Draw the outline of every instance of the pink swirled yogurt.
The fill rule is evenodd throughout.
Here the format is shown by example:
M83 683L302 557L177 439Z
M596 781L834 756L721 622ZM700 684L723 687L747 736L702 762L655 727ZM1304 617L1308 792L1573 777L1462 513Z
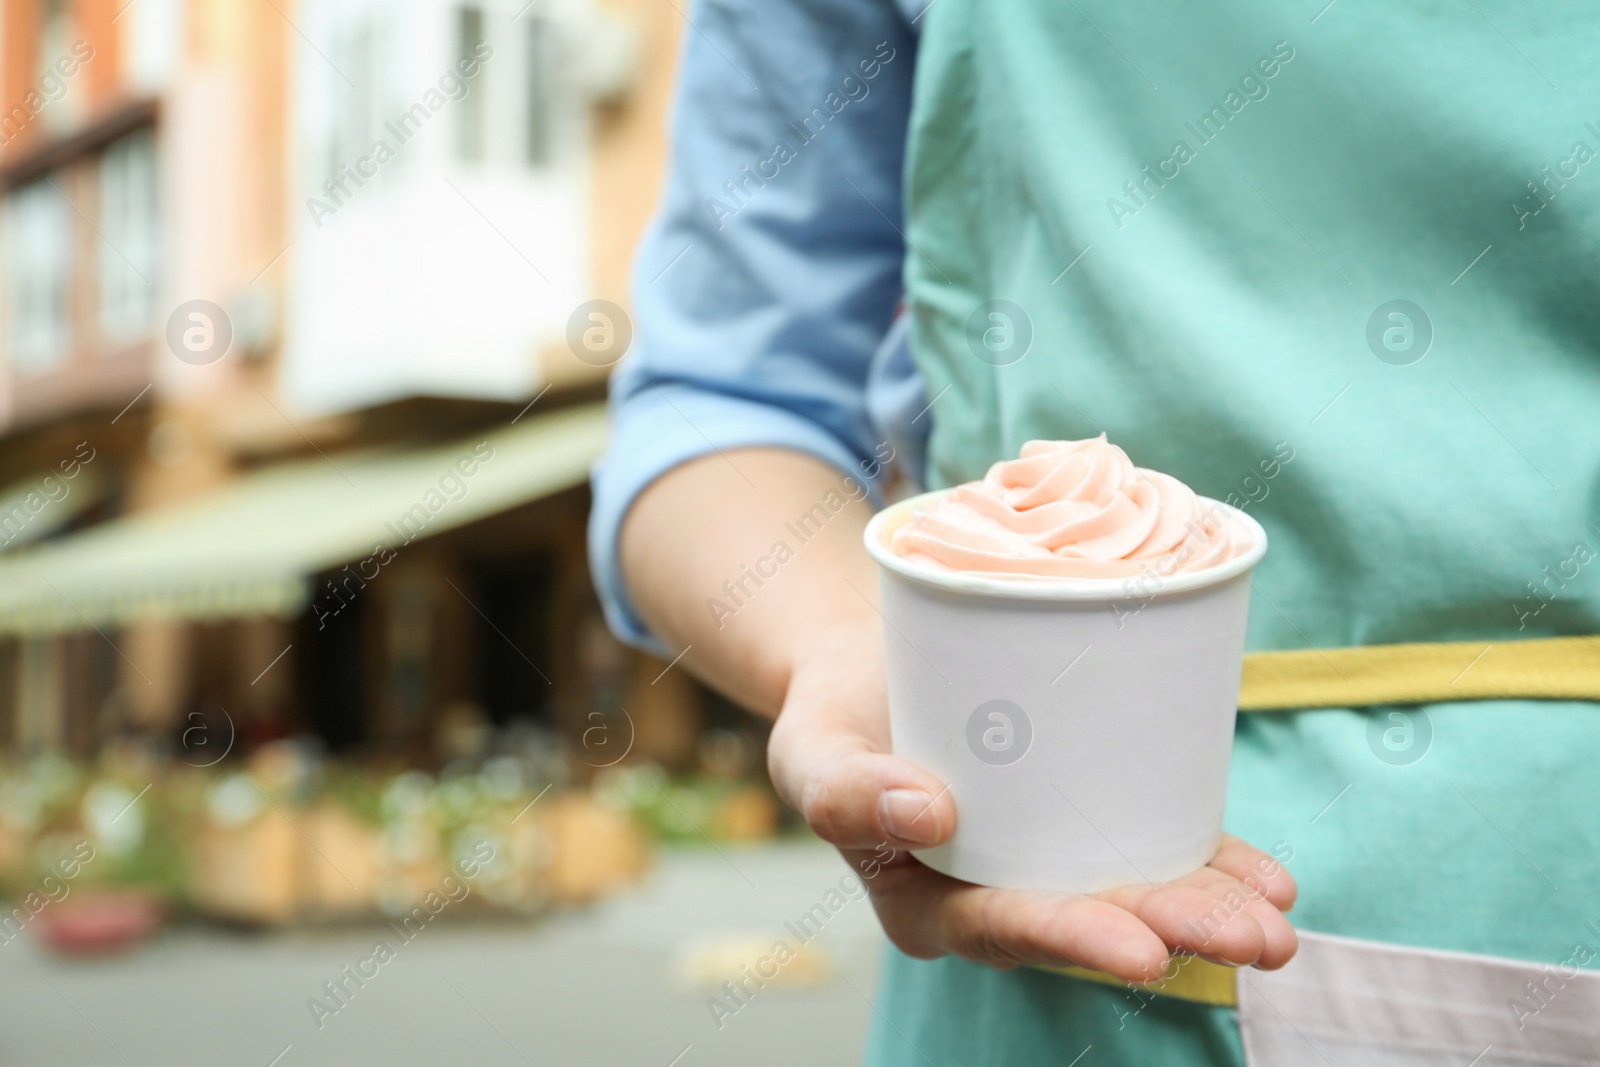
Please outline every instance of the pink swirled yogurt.
M1188 486L1168 475L1138 467L1104 436L1078 441L1031 440L1022 447L1019 459L996 462L983 479L956 487L914 515L893 534L890 548L898 556L943 570L1057 578L1124 578L1156 570L1166 575L1207 570L1248 552L1253 536L1224 506L1197 496Z

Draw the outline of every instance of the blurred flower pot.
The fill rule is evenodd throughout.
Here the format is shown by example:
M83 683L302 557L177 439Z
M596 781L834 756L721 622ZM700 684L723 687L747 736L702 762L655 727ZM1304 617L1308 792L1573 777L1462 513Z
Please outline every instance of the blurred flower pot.
M756 841L769 839L776 834L779 813L776 800L767 789L754 785L747 785L736 789L720 799L713 810L709 832L718 839L733 841Z
M542 875L550 898L559 903L589 902L639 879L648 865L649 855L644 836L630 815L597 801L587 793L572 792L549 800L540 814L540 824L549 837L550 859Z
M26 880L29 847L32 840L32 835L0 816L0 886Z
M84 956L109 954L128 950L148 939L161 927L166 915L166 900L154 891L131 888L96 888L79 890L60 902L50 904L35 916L30 927L46 947L59 954Z
M377 830L361 821L335 804L324 803L305 812L300 819L305 834L306 854L302 855L304 904L306 911L320 918L352 918L371 913L375 908L374 892L383 874L378 857L379 847Z
M193 841L192 895L198 908L214 917L241 922L273 925L290 922L297 917L301 907L300 876L303 841L285 818L271 812L233 826L204 819L196 828Z

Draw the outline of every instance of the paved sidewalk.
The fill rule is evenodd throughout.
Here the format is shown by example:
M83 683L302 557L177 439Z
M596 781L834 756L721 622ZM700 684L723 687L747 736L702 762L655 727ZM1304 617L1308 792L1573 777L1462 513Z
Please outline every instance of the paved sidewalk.
M832 967L831 977L813 989L767 987L719 1029L706 1002L711 990L684 988L674 977L687 944L746 936L757 944L793 937L784 928L823 900L848 870L832 850L812 843L667 851L644 889L584 911L560 914L538 923L439 922L405 945L319 1029L307 1002L344 967L370 954L383 926L263 935L234 934L200 927L177 928L130 957L76 962L47 956L28 938L0 947L0 1064L12 1067L179 1067L222 1064L267 1067L457 1064L551 1067L714 1067L718 1065L848 1065L860 1062L882 943L869 902L852 899L831 916L817 939Z

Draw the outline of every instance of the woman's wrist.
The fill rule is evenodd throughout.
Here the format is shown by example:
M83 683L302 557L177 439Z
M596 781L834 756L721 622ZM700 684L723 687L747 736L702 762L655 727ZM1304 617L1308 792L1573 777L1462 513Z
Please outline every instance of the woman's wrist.
M776 717L798 665L844 634L862 634L877 642L876 587L875 572L860 539L872 509L861 499L849 500L823 523L803 520L804 541L794 528L797 516L813 516L818 502L836 496L840 472L813 457L776 449L750 449L696 459L668 472L641 494L622 524L620 553L625 582L647 624L671 647L687 651L682 664L733 699L758 713Z

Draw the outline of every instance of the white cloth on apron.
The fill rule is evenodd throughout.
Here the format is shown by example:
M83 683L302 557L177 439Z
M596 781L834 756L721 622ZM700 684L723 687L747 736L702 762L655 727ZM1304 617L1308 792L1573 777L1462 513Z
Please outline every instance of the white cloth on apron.
M1600 937L1586 930L1564 963L1553 965L1371 942L1301 931L1298 956L1276 973L1242 968L1238 984L1239 1024L1248 1067L1517 1067L1531 1064L1600 1065L1600 972L1579 969L1600 957Z

